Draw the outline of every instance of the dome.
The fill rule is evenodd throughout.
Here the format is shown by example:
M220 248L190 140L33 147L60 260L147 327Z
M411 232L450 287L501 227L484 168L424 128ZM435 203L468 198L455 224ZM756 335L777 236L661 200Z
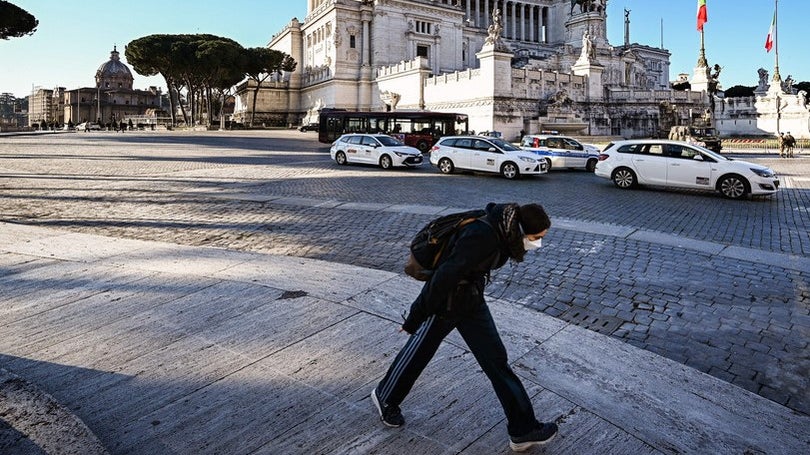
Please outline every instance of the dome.
M99 86L103 88L123 88L132 89L133 77L131 72L127 65L120 61L119 53L114 46L109 60L101 65L96 72L96 81Z

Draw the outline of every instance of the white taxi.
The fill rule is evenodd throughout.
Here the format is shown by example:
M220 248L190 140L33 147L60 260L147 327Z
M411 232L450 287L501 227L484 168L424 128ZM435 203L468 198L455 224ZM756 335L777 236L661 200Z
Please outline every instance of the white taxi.
M749 195L769 195L778 193L780 182L773 170L760 165L731 159L702 147L679 141L647 139L618 141L611 144L600 154L594 175L611 179L618 188L630 188L639 184L714 191L719 191L725 198L736 199Z
M382 134L344 134L333 143L330 150L331 158L340 165L344 165L348 163L361 163L378 165L384 169L388 169L397 166L414 167L422 164L423 160L422 154L418 149L406 145L393 137Z
M593 145L581 143L570 137L558 135L525 135L521 141L521 147L525 150L536 154L546 160L549 170L566 168L573 169L584 169L592 173L598 160L599 149Z
M534 154L525 151L499 138L476 136L449 136L440 139L430 150L430 162L446 175L456 170L468 170L472 171L498 173L508 179L514 179L524 175L537 175L547 173L546 160L540 159Z

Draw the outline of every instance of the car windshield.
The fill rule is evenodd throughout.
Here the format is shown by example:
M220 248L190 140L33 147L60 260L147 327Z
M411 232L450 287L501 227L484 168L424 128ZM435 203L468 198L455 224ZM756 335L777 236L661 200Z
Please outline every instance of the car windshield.
M489 138L490 141L498 147L505 151L520 151L521 149L499 138Z
M714 159L718 161L733 161L733 160L729 158L715 152L704 147L696 145L691 145L694 147L698 149L704 154L709 156Z
M376 139L384 146L401 146L405 145L400 141L392 137L388 136L376 136Z

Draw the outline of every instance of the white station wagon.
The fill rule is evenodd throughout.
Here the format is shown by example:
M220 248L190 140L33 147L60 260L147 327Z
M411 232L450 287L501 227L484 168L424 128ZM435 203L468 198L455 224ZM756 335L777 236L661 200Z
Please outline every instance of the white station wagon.
M418 149L406 145L393 137L382 134L344 134L333 143L330 152L331 158L341 165L349 163L362 163L378 165L384 169L388 169L395 166L415 167L422 164L423 160L422 154Z
M748 194L755 195L771 195L778 191L780 182L773 170L763 166L743 161L733 160L702 147L678 141L648 139L620 141L610 144L600 155L594 173L598 176L611 179L618 188L631 188L638 184L718 191L725 197L732 199L741 198Z
M508 179L514 179L524 175L539 175L547 172L547 165L545 160L532 153L523 150L499 138L476 136L449 136L441 139L430 149L430 162L446 175L456 170L468 170L482 172L500 173L504 177Z

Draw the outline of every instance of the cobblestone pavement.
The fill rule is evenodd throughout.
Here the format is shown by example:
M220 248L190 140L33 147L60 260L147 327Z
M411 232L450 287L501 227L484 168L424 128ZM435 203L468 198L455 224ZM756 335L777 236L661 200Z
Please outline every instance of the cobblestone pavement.
M741 157L774 167L786 186L776 197L731 202L713 194L655 189L620 191L608 181L584 172L566 171L510 182L498 177L466 174L441 175L431 168L386 171L366 166L339 167L328 159L328 147L315 141L314 133L277 131L258 133L92 133L37 137L0 137L0 220L106 235L308 257L400 272L410 236L442 208L476 208L490 201L542 202L553 218L566 220L566 229L552 229L541 251L519 267L506 266L495 274L490 293L617 338L698 369L804 413L810 413L810 269L760 262L755 255L745 261L715 254L701 245L723 245L803 257L810 256L810 157L803 154L791 160L737 150ZM607 233L625 227L678 237L682 248L667 242L643 241ZM592 227L605 226L604 234Z

